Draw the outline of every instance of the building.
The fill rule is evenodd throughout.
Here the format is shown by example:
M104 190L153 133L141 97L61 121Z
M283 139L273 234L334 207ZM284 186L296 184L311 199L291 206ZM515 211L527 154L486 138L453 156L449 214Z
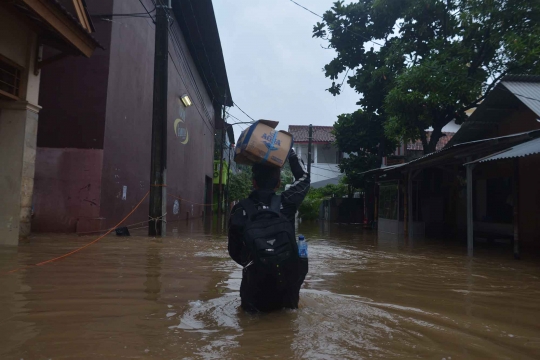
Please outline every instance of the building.
M237 173L237 166L234 161L235 149L235 139L233 126L221 121L216 129L214 162L213 181L213 204L212 208L215 214L218 214L219 198L221 195L222 210L226 209L228 186L230 178L230 175ZM220 172L220 168L223 164L223 171ZM220 185L220 174L221 172L221 188ZM222 160L221 162L221 156L223 156ZM225 128L225 134L223 132Z
M338 184L340 179L343 175L340 171L338 165L344 156L337 148L334 144L335 140L332 126L312 126L312 153L311 176L311 187L316 188L322 187L328 184ZM293 135L294 141L294 147L298 156L307 164L308 160L309 126L297 125L292 125L287 130Z
M42 111L49 111L48 105L41 102L40 83L54 65L72 58L83 62L94 53L99 44L90 34L94 30L82 0L14 0L0 2L0 170L0 198L2 202L0 209L0 245L18 245L19 237L24 238L30 233L36 159L36 143ZM62 98L57 87L49 89L49 96ZM86 90L84 84L78 84L82 93Z
M405 146L405 142L402 141L396 149L393 154L383 158L382 162L383 166L388 166L405 163L423 156L424 154L424 150L423 145L421 140L417 140L415 141L409 141ZM448 143L451 140L455 133L453 132L444 132L442 137L439 140L436 146L436 151L442 150ZM431 136L432 131L426 131L426 136L428 143Z
M95 26L95 36L106 47L90 60L68 59L50 66L50 71L42 77L40 102L45 106L38 128L33 230L40 232L88 232L112 227L133 209L149 190L150 172L155 41L154 4L152 0L85 0ZM205 205L212 202L214 139L223 105L233 106L215 17L211 0L172 0L170 9L168 83L166 220L170 222L200 217L205 213ZM148 198L130 218L130 224L148 220ZM115 16L115 14L136 14L132 16Z
M379 232L398 234L459 237L467 239L469 251L472 255L474 241L512 242L514 255L518 258L526 250L537 252L540 247L540 123L540 76L509 75L503 78L466 121L443 149L406 163L373 170L366 173L375 176L378 187L376 206Z

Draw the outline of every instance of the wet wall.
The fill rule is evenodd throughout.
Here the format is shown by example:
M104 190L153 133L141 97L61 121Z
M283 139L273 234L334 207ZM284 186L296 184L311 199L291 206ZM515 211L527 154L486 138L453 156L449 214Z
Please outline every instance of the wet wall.
M45 110L38 137L38 157L42 163L36 172L36 183L34 231L72 232L81 228L88 230L88 220L104 219L90 223L99 228L111 227L132 210L149 189L154 62L154 24L149 17L115 17L110 21L94 16L95 36L108 50L100 50L90 59L75 58L56 63L45 68L41 104ZM167 197L167 221L200 217L205 209L201 204L205 202L205 176L212 178L213 163L215 110L176 21L171 28L169 47L168 142L167 192L182 199L175 208L175 198ZM90 14L123 14L145 12L139 1L110 1L89 0L87 4ZM148 198L129 220L127 224L148 220ZM78 193L81 188L91 188L91 208ZM180 102L180 97L187 93L194 104L186 109ZM151 0L142 0L148 10L155 8ZM94 153L75 150L93 149Z
M37 147L60 148L71 148L102 149L105 121L109 67L111 26L111 22L93 18L96 32L92 34L106 49L97 49L90 59L82 56L71 56L47 65L41 70L41 83L39 97L39 105L43 107L40 112ZM88 0L87 4L90 14L110 14L112 10L112 0ZM44 47L44 59L55 54L50 48Z
M101 215L105 220L106 226L113 226L134 207L149 189L153 90L154 42L154 25L149 18L129 18L113 22L112 27L110 70L105 128L101 202ZM167 193L184 199L174 208L174 198L167 197L167 221L202 216L203 207L199 205L192 206L186 200L197 203L204 203L205 191L205 176L212 177L213 163L213 147L214 111L211 100L205 89L204 84L187 49L184 39L175 21L170 31L169 51L168 138ZM114 5L113 13L139 13L142 7L138 2L116 1ZM133 223L148 220L148 198L127 222ZM187 93L194 104L186 109L180 102L180 96ZM148 0L145 5L152 10L152 3Z
M106 49L96 49L91 58L72 56L47 65L41 71L41 81L39 103L42 108L39 119L37 142L35 178L33 205L32 232L74 232L79 224L99 217L99 212L105 119L109 70L111 27L111 22L92 17L96 31L93 35ZM111 14L113 0L87 0L88 9L91 14ZM44 59L56 53L45 46Z

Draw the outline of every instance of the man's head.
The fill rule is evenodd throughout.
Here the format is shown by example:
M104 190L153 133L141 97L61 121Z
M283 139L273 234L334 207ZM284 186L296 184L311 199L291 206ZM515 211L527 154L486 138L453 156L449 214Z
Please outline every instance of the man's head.
M253 186L258 190L275 190L280 186L281 182L281 169L276 167L270 166L263 164L254 164L252 167L252 172Z

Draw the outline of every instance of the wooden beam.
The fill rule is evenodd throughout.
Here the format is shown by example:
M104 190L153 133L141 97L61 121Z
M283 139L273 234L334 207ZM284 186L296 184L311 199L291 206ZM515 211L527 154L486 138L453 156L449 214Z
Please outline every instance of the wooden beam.
M55 62L63 59L71 55L69 54L64 53L60 53L55 55L54 55L46 59L41 60L36 63L36 70L39 70L43 68L43 67Z
M58 8L46 0L20 0L45 21L68 42L80 51L85 57L90 57L97 46L92 40L89 34L84 32L82 28Z
M471 256L473 255L474 227L473 229L474 224L473 219L473 174L474 164L466 165L467 183L467 241L468 255Z
M87 18L85 10L81 0L72 0L73 2L74 7L77 13L77 15L81 24L87 31L89 34L91 31L91 29L88 18Z
M514 229L513 250L515 259L520 259L519 234L519 158L515 158L514 161L513 187L513 225Z

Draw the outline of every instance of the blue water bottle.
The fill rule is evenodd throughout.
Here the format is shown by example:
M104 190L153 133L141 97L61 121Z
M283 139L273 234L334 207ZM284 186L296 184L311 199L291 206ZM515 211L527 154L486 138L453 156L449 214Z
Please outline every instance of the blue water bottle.
M308 246L303 235L299 235L298 238L298 245L299 257L302 258L308 258Z

